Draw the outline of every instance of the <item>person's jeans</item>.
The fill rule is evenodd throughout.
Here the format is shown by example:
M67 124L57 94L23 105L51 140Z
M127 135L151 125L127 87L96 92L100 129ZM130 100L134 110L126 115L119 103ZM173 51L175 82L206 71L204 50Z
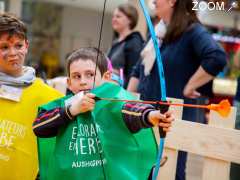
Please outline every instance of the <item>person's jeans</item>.
M186 171L185 173L186 168L187 154L186 152L182 151L178 151L177 167L176 171L176 175L175 179L178 180L185 180L186 176Z

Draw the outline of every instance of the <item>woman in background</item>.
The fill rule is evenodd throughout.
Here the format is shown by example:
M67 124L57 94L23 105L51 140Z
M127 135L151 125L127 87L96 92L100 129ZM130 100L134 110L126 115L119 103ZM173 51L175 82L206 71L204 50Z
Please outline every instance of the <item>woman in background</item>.
M222 48L215 42L211 36L199 21L196 15L196 11L193 11L193 5L192 0L155 0L156 14L163 21L166 26L166 32L162 40L161 49L166 85L166 92L168 97L184 99L185 103L195 104L202 95L210 95L211 93L210 81L221 71L222 71L226 63L226 55ZM159 76L156 59L148 73L144 72L147 63L149 65L148 58L150 56L143 56L143 62L139 62L134 70L130 81L128 90L133 91L138 91L141 95L141 99L146 100L160 100L161 96L159 80ZM185 173L187 154L188 153L180 151L178 155L178 162L177 167L176 180L185 180ZM184 108L183 113L183 119L190 121L199 122L199 110L187 108L189 109Z
M138 15L137 11L135 7L129 4L122 4L117 7L114 11L112 19L112 27L116 34L117 34L117 38L114 40L111 48L108 53L108 56L112 63L113 69L115 74L120 75L120 70L122 69L123 70L124 80L124 87L126 88L127 87L131 72L133 67L136 63L140 57L140 53L142 49L144 41L140 33L133 30L136 26L138 21Z

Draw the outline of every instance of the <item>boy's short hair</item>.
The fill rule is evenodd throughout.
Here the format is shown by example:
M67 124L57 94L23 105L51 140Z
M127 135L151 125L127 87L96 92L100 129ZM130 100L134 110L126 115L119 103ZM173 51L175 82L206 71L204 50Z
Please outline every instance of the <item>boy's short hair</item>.
M22 21L12 14L8 13L0 13L0 37L4 34L6 33L9 34L9 38L10 38L14 35L16 35L20 37L20 38L27 39L27 30L26 26Z
M92 47L85 47L72 51L71 53L67 54L66 61L67 59L67 73L69 77L70 75L70 65L74 62L79 60L80 59L85 61L86 60L90 60L96 64L100 71L101 75L103 75L108 69L108 67L107 58L103 52L96 48Z

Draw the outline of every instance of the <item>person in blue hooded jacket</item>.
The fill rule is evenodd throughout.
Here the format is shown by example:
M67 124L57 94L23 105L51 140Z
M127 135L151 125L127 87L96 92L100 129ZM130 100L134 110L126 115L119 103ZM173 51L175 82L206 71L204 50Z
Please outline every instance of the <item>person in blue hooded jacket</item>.
M155 0L155 13L164 23L166 27L166 32L160 36L162 41L160 47L166 83L166 91L167 97L179 98L184 100L185 103L195 104L202 95L211 96L211 80L221 71L222 71L226 63L226 55L223 49L216 43L208 32L199 21L193 8L192 0ZM161 93L159 81L159 74L156 61L155 54L152 62L151 59L152 56L147 53L142 53L142 61L138 62L134 69L129 83L128 90L133 91L138 91L142 100L161 100ZM185 173L187 154L184 152L180 151L178 157L178 161L176 177L177 180L185 180ZM195 109L184 108L183 113L183 119L196 122L199 111ZM150 52L154 53L154 49Z

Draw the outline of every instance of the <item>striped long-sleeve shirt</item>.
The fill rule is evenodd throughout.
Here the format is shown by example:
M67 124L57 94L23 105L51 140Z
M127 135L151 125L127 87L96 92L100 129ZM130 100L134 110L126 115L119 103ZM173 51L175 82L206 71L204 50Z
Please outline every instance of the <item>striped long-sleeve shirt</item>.
M70 113L66 107L62 108L59 107L48 111L44 110L43 110L39 112L37 117L33 124L33 130L35 134L39 137L52 137L57 135L58 130L61 126L66 124L74 120L74 118ZM135 133L144 128L152 127L153 126L148 120L148 115L150 111L155 110L153 106L140 103L127 103L123 106L122 111L123 120L130 131L130 132Z

